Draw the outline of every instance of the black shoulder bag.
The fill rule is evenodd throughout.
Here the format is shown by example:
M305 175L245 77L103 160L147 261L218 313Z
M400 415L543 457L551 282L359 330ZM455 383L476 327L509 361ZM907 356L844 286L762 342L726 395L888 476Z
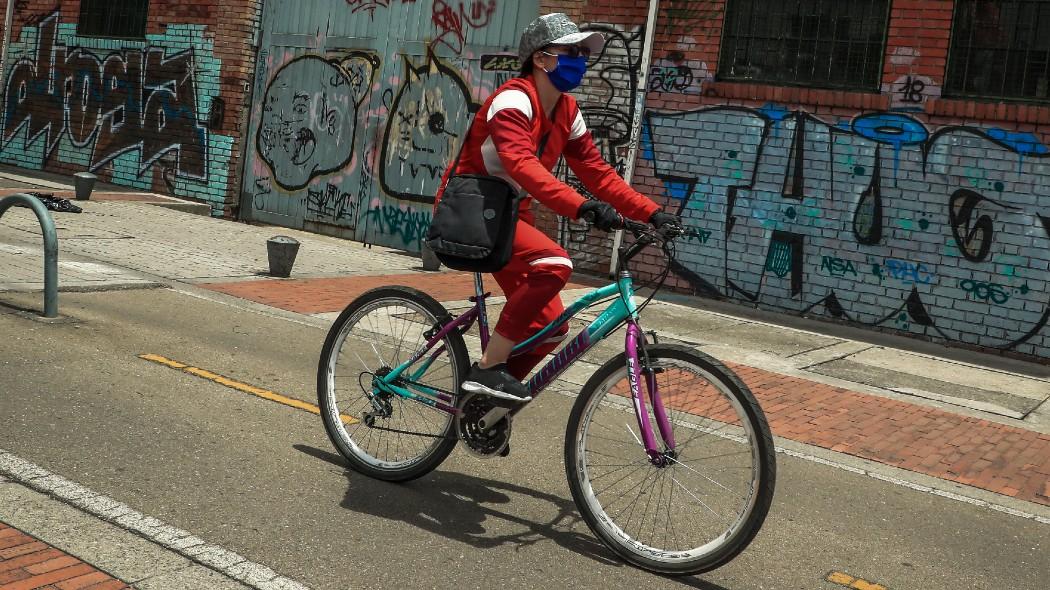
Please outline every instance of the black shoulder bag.
M471 174L453 174L449 178L441 199L436 208L426 241L441 263L452 270L486 273L493 273L503 268L510 260L518 217L519 205L523 195L504 179L495 176ZM540 141L537 157L541 157L548 138L549 132ZM457 168L467 141L465 138L453 166Z

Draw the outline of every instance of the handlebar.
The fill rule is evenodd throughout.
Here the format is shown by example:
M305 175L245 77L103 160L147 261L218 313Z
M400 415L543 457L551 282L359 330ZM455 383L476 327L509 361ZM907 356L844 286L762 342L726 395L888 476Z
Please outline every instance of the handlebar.
M676 238L686 233L682 226L675 224L666 224L659 228L655 228L649 224L637 222L620 216L618 224L613 229L623 229L631 232L636 239L632 245L621 245L618 260L618 272L626 267L626 263L646 248L654 243L661 242L664 251L668 252L669 244ZM596 220L596 214L590 211L580 217L593 225Z
M619 216L619 222L611 229L618 230L624 229L631 232L636 238L640 239L644 236L649 235L659 238L664 241L677 237L684 234L684 228L676 225L666 225L660 228L655 228L647 223L641 223ZM593 225L596 220L596 215L593 211L589 211L580 218Z

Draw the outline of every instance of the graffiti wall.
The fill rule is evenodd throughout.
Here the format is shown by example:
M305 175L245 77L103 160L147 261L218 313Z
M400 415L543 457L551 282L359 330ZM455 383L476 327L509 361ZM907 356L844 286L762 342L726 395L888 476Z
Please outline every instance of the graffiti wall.
M852 93L715 80L721 42L722 6L721 2L661 2L650 65L641 77L641 42L645 23L633 3L616 1L597 6L579 3L578 14L608 35L616 48L624 38L623 51L593 60L579 102L598 108L585 114L609 161L621 163L627 144L616 146L618 121L630 121L631 109L614 95L640 82L647 94L634 187L683 216L689 232L679 245L669 285L675 289L767 309L849 323L949 343L1047 358L1050 354L1050 154L1046 143L1050 109L942 98L952 9L951 2L936 1L923 9L893 6L880 93ZM607 274L611 252L608 237L565 221L549 225L573 253L578 269ZM641 259L635 269L643 279L663 269L661 260ZM621 75L618 83L602 84L610 66ZM937 9L936 27L922 24Z
M217 133L225 123L225 102L220 96L221 61L215 57L214 42L205 24L167 24L164 34L149 34L141 41L78 37L76 22L66 22L67 14L56 10L21 26L10 45L3 91L3 124L0 136L0 162L31 169L69 173L86 170L116 184L212 202L215 213L222 214L229 186L233 136Z
M535 3L501 3L494 0L413 2L391 0L386 2L340 2L299 19L298 28L319 32L307 43L290 43L299 31L285 28L292 5L273 3L265 7L262 44L255 93L259 98L252 113L251 133L255 147L248 156L242 201L252 219L293 227L299 227L417 252L430 224L434 196L446 168L457 155L465 131L481 102L500 84L519 71L516 49L519 30L537 15ZM426 23L422 28L406 27L404 23Z
M645 155L692 232L679 252L675 272L697 291L805 314L816 314L943 339L1036 354L1047 355L1047 324L1050 319L1050 168L1049 151L1034 134L968 126L929 128L915 117L895 112L868 112L835 122L772 104L760 109L721 105L690 111L647 114Z

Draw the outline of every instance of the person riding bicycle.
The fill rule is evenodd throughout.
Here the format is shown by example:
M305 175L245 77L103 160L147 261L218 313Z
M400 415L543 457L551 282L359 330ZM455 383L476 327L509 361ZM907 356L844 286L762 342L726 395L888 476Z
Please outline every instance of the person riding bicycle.
M601 52L606 41L598 32L583 32L562 12L541 16L526 27L520 41L521 76L502 84L484 103L466 137L462 158L445 172L445 181L454 173L499 176L530 195L522 200L509 264L493 275L508 299L480 362L473 365L462 386L464 391L483 394L519 403L532 400L522 380L567 334L569 325L529 352L510 358L512 348L558 317L564 310L559 294L574 268L565 250L534 226L531 203L534 198L562 216L578 219L586 216L601 231L612 231L620 225L621 215L659 227L679 223L677 216L664 212L658 204L631 188L599 154L575 99L568 93L580 84L586 71L588 58ZM600 200L587 199L551 173L562 155L580 182Z

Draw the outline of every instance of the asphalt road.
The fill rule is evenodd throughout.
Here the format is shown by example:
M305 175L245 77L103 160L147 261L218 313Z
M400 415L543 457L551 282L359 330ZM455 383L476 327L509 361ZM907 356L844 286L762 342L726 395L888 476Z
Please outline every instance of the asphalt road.
M101 293L62 293L60 310L77 321L45 325L0 306L0 448L318 589L381 587L436 588L621 588L829 589L841 587L824 581L829 572L842 571L892 589L1043 589L1050 569L1050 526L779 454L777 492L766 526L749 549L728 566L700 577L669 580L623 565L595 539L578 516L565 481L561 453L571 394L545 394L516 420L511 458L480 461L458 449L438 471L411 484L389 485L349 472L326 438L318 416L254 397L137 357L153 353L293 397L313 402L316 364L325 332L313 327L161 289ZM36 308L39 296L5 293L0 302Z

